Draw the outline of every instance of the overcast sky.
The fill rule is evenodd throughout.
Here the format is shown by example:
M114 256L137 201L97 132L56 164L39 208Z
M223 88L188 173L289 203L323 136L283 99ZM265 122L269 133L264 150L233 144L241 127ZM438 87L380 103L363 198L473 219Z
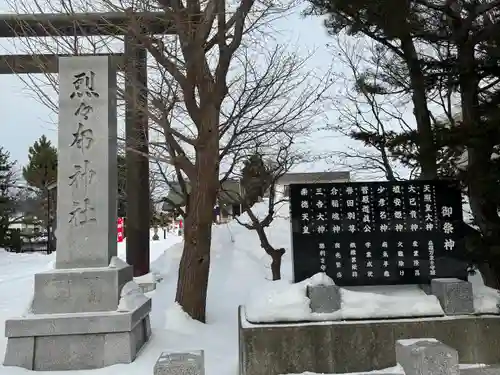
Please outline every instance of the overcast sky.
M11 153L12 159L17 160L20 165L24 165L27 161L28 155L28 147L42 135L44 134L57 145L57 128L55 124L56 119L52 113L35 99L21 79L13 75L0 75L0 107L1 111L0 138L0 144ZM327 51L325 46L331 40L324 29L322 22L319 18L304 18L297 14L276 25L281 32L278 36L283 43L297 48L305 54L315 50L314 56L308 63L312 70L318 67L328 67L333 58ZM314 138L314 150L321 150L334 149L342 146L342 142L337 139L326 138L322 135ZM305 166L299 169L303 171L319 171L331 168L324 163L319 163L313 166ZM9 7L5 4L4 0L0 0L0 11L9 12ZM6 43L10 42L0 40L0 47L9 48ZM335 113L330 117L335 119ZM328 113L328 108L324 109Z

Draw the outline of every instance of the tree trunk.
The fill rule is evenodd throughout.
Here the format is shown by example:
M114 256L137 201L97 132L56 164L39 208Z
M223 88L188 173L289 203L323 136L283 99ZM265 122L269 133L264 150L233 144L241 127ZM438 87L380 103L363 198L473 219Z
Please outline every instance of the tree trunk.
M480 271L485 285L495 289L500 289L500 281L497 275L500 275L500 265L495 263L496 264L486 263L482 263L478 265L478 270Z
M206 322L206 301L209 275L212 222L212 215L218 189L219 157L217 124L218 126L218 113L205 117L210 123L204 124L200 131L199 142L196 147L195 176L190 176L192 186L186 210L184 233L184 248L179 267L179 271L176 300L191 317L201 322Z
M393 169L389 161L389 157L387 152L386 150L386 146L387 142L385 140L383 145L380 149L382 160L385 172L386 179L389 181L396 181L396 180ZM384 134L384 140L385 138L385 132Z
M176 296L176 300L182 307L185 312L189 314L192 318L202 322L206 322L206 302L210 262L210 249L212 220L210 214L208 222L205 217L207 212L211 212L213 208L207 206L192 204L193 209L187 214L185 219L184 236L184 248L179 267L178 282ZM199 199L200 193L200 189L193 189L191 192L191 198L195 200Z
M482 260L489 264L488 268L481 264L485 284L498 286L500 275L500 221L497 204L489 199L490 195L489 189L496 184L492 179L491 160L494 143L486 136L479 137L475 135L470 137L468 147L468 156L467 179L469 202L475 222L480 229L484 244L488 247L482 256ZM460 71L459 80L461 92L462 121L471 135L477 134L477 128L481 126L481 115L479 111L479 79L475 69L474 44L470 41L464 41L459 51L459 63Z
M437 176L437 152L434 140L434 136L431 124L427 103L425 80L415 47L410 36L401 39L401 44L408 68L410 77L410 81L412 89L412 100L414 107L414 115L417 123L419 152L418 153L419 162L421 169L421 174L420 179L435 179Z
M280 280L281 280L281 269L282 257L285 253L285 249L281 248L280 248L273 251L269 254L272 258L271 267L273 281Z
M262 247L269 256L271 257L272 261L271 265L272 277L273 281L280 280L281 278L281 263L282 257L286 251L283 248L275 249L269 242L263 226L259 224L253 223L256 228L257 233Z

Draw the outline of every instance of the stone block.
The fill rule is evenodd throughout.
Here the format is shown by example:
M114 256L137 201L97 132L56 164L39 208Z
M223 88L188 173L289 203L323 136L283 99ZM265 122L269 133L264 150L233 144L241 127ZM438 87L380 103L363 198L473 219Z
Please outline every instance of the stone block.
M406 375L459 375L459 364L458 351L434 339L412 339L410 340L396 340L396 360L403 368Z
M310 300L310 306L313 313L330 313L339 310L341 307L341 297L340 290L339 286L335 285L317 285L313 286L307 286L307 295Z
M104 355L104 334L90 335L69 335L36 337L35 341L36 345L33 370L44 371L61 371L73 369L92 369L102 367Z
M36 274L35 278L34 297L31 309L33 314L53 314L88 312L107 311L113 311L117 309L122 287L133 278L133 271L131 266L125 264L115 268L96 268L65 270L53 270Z
M156 289L156 285L159 281L158 279L159 277L155 274L151 272L150 273L137 277L134 278L134 282L138 285L142 293L147 293L152 291Z
M443 278L441 279L433 279L431 282L431 292L438 298L443 310L446 315L461 315L474 313L473 294L472 284L469 282L454 278Z
M18 338L13 338L9 339L5 355L4 366L16 366L31 370L33 369L33 361L35 345L35 337L20 337Z
M80 313L70 314L41 314L9 319L5 323L5 336L9 338L14 337L21 337L44 336L85 334L123 332L131 332L137 323L143 320L151 312L151 299L147 298L146 302L132 311L122 312L113 311L109 312Z
M197 350L199 351L183 352L164 352L161 354L154 367L154 375L205 375L204 364L204 350Z
M156 283L154 282L139 282L137 283L142 293L147 293L155 290L156 288Z
M151 337L152 333L150 319L149 314L148 317L147 315L143 321L144 327L144 331L146 338L146 342Z
M481 365L483 366L474 367L462 368L460 371L460 375L499 375L500 373L500 366L487 366Z
M122 332L118 333L109 333L104 335L104 353L103 361L105 366L111 365L117 363L131 363L134 359L137 351L135 337L133 337L131 332ZM145 343L142 340L140 344ZM139 323L138 327L140 327Z
M53 371L93 369L120 363L129 363L136 359L137 354L149 337L146 331L148 326L151 302L148 298L148 302L133 311L125 312L97 312L93 313L32 315L24 318L8 320L6 324L7 348L4 362L4 366L16 366L34 370Z
M140 321L131 332L116 332L112 333L68 335L54 336L44 336L36 337L36 348L33 359L33 370L46 371L95 369L116 364L123 364L130 363L135 360L138 352L145 343L143 330L144 325Z

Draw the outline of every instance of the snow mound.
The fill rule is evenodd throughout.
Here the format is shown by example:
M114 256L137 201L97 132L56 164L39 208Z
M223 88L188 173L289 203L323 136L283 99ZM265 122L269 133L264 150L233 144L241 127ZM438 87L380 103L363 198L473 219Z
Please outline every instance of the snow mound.
M117 311L125 312L128 311L132 311L140 306L148 300L149 298L143 294L139 286L134 281L130 281L124 285L122 289Z
M265 322L296 321L312 321L379 318L422 316L440 316L444 315L443 311L437 298L432 295L428 295L415 285L400 286L362 287L340 288L342 301L341 309L332 313L313 313L310 308L310 301L306 294L308 285L334 285L334 281L322 274L316 274L311 278L295 284L287 282L279 282L269 286L268 290L256 292L245 309L247 321L256 323Z
M311 316L310 301L306 294L307 286L324 285L335 285L332 279L323 273L317 273L316 275L300 283L293 284L289 281L280 280L273 283L264 291L261 290L254 292L249 303L245 308L248 321L257 322L290 321L299 321L308 320L307 317Z
M489 314L498 314L500 311L500 294L498 290L488 287L484 285L473 285L474 303L474 308L476 313Z
M168 331L182 334L186 334L190 335L194 334L199 330L204 328L204 324L192 319L182 308L179 304L175 302L171 306L165 313L165 324L163 328Z

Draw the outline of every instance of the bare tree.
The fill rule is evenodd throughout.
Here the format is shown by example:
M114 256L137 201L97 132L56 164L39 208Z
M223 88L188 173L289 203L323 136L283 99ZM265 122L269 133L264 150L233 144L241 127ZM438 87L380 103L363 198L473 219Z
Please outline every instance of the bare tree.
M190 316L200 321L205 322L206 296L209 270L212 214L220 184L221 164L226 160L238 159L246 143L269 134L277 135L289 123L307 125L322 94L325 88L316 93L308 82L311 76L294 81L295 87L283 78L287 74L298 77L302 67L292 55L278 47L263 59L255 54L251 54L251 46L265 28L267 22L290 9L290 3L260 2L245 0L230 5L223 0L150 1L119 4L104 0L99 9L125 12L128 16L127 34L134 37L137 44L145 48L153 59L149 64L154 73L149 75L148 90L149 104L143 109L150 115L151 130L162 135L164 141L154 147L153 155L143 155L170 166L186 193L184 249L180 264L176 300ZM159 36L154 34L147 23L133 10L161 11L165 28L175 32L170 35ZM88 48L102 52L111 49L109 39L90 38L73 44L72 53ZM57 11L71 14L83 8L88 11L94 5L84 4L68 6L65 1L65 6L53 6ZM285 66L273 77L266 75L266 66L276 67ZM37 6L37 12L47 11L48 6ZM39 50L38 45L32 45L31 50ZM186 187L188 181L190 187L188 195Z
M310 72L304 72L309 57L304 58L288 52L283 46L277 45L272 49L261 54L260 61L255 59L246 47L242 47L236 57L242 70L232 77L230 84L231 89L221 110L219 157L220 168L219 183L223 183L230 178L240 178L237 174L242 163L257 145L264 145L269 150L275 150L290 137L305 140L313 131L314 123L323 113L321 105L325 100L325 93L332 83L326 78L316 77ZM189 195L189 178L180 167L172 166L171 160L177 157L177 149L187 153L193 149L184 144L180 147L173 148L167 142L156 145L159 153L169 153L162 161L156 160L158 175L163 183L185 198L180 202L167 202L185 215L182 209ZM173 108L166 119L165 112L158 111L155 115L158 123L173 127L177 116ZM159 98L171 97L174 90L169 87L158 89L155 96ZM189 129L178 129L187 133L184 137L189 137ZM171 108L175 107L175 98L170 101ZM164 134L168 137L164 129L160 129ZM188 158L193 159L191 151Z
M257 154L261 159L263 168L260 172L265 176L256 176L256 185L251 181L247 181L242 185L244 190L240 197L241 203L243 210L247 215L249 220L245 221L241 218L235 217L235 220L244 227L257 233L262 248L271 258L271 264L272 280L281 280L281 269L282 257L285 253L285 248L275 248L269 240L266 231L274 220L277 209L289 200L283 195L278 194L277 187L280 178L294 166L304 160L304 155L293 147L293 136L289 136L288 139L284 139L280 146L273 152L265 154ZM256 212L253 206L256 200L256 196L265 190L268 192L267 209L264 214ZM250 176L250 180L254 178Z
M251 66L252 56L237 53L244 31L244 22L254 2L244 0L231 18L227 19L222 8L217 15L217 7L226 7L221 0L208 1L203 19L188 27L184 22L193 23L183 14L192 12L198 16L200 12L200 4L190 4L186 9L178 4L173 5L172 11L181 46L183 63L168 57L162 44L158 40L144 39L144 44L166 72L175 79L175 84L168 87L168 102L165 95L158 96L156 108L160 109L162 130L168 148L169 158L186 197L185 226L185 246L180 265L176 299L190 315L204 322L210 251L212 212L220 186L221 163L226 157L236 161L245 145L257 138L262 139L266 134L277 135L290 121L296 125L304 115L310 115L309 110L315 101L300 95L288 88L279 87L280 82L285 82L282 70L274 81L265 75L259 76L258 64ZM244 72L242 78L231 80L230 67L231 60ZM266 65L273 67L274 61L283 61L282 51L270 54ZM216 18L218 23L217 31L210 37L212 24ZM253 74L256 79L248 79L246 72ZM178 120L183 113L188 113L182 122ZM189 181L190 190L188 195L185 180ZM218 54L211 54L212 47L218 49ZM195 126L185 126L188 119ZM288 75L298 70L288 69ZM236 70L235 76L243 74ZM209 59L218 61L210 64ZM182 109L177 105L182 102Z

